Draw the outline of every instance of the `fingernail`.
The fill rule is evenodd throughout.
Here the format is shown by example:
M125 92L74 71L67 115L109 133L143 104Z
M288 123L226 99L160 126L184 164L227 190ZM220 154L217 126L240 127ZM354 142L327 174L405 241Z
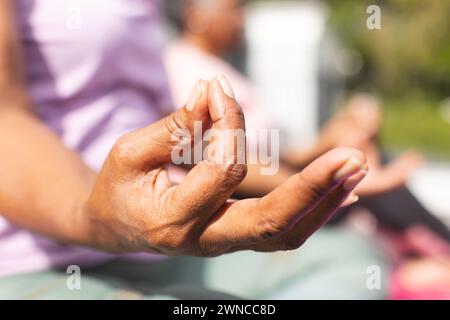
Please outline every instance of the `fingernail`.
M345 190L350 191L354 189L367 175L368 173L368 171L364 170L360 170L359 172L353 175L346 179L342 185L342 186Z
M335 173L334 177L335 181L339 182L345 178L350 176L359 171L360 170L364 170L366 166L361 161L354 157L350 157L340 169Z
M193 111L198 101L202 95L203 93L203 91L200 84L200 81L197 81L189 96L188 101L186 105L186 107L189 111Z
M359 200L359 196L357 194L353 193L351 193L349 198L349 202L352 204L358 201Z
M352 192L342 204L341 207L346 207L351 205L355 203L359 200L359 198L356 194Z
M221 75L216 78L220 84L222 88L222 89L227 96L234 99L235 97L233 90L229 82L225 76Z

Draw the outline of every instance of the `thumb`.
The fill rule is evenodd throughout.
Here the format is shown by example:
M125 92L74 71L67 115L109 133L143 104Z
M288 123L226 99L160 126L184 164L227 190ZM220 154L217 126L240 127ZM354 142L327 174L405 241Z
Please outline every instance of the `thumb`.
M189 144L189 149L193 142L194 130L196 122L200 124L203 130L207 129L210 125L210 119L208 107L208 82L204 80L199 80L192 90L187 102L183 107L164 118L144 128L134 131L123 136L117 141L112 151L112 156L128 167L140 170L151 170L163 166L171 161L171 157L173 148L181 144Z

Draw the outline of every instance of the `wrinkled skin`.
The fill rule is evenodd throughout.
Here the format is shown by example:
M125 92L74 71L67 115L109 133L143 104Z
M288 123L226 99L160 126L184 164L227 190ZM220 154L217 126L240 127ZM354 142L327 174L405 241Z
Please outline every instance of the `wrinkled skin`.
M124 136L114 146L99 175L86 206L86 212L92 224L95 245L114 251L137 251L154 252L175 255L214 256L239 250L271 251L296 249L331 217L334 212L349 196L354 188L367 174L366 159L359 151L347 148L335 149L324 155L263 198L234 201L229 199L246 174L246 165L212 158L196 165L179 185L171 185L164 167L170 160L173 143L170 136L178 129L186 129L192 132L194 121L201 121L222 133L227 129L245 129L244 116L240 107L234 98L226 94L218 79L210 81L199 81L196 86L196 98L193 111L185 107L154 124ZM234 148L225 151L227 159L237 159ZM211 148L220 148L221 144L213 141Z

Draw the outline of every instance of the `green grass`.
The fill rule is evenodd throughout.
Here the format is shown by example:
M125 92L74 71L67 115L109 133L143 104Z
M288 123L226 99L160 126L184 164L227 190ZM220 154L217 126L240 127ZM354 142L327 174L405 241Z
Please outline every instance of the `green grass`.
M389 152L395 153L408 148L413 148L421 151L425 154L427 158L437 160L450 160L450 123L446 122L439 112L439 102L435 100L431 99L412 97L405 98L389 99L384 102L384 120L381 135L381 141L383 148Z

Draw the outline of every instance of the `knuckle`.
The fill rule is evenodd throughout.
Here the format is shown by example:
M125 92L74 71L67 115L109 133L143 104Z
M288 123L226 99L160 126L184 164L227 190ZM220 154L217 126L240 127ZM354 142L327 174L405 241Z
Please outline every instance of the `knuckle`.
M222 166L221 165L222 171L223 173L227 180L228 180L233 184L238 184L242 182L245 178L247 174L247 166L244 164L229 163Z
M113 158L120 161L121 160L125 160L131 158L135 151L135 149L132 137L132 133L127 133L119 138L113 146L111 150L111 154Z
M260 224L258 225L256 234L257 234L258 239L265 240L267 240L275 238L279 236L285 232L287 225L274 219L269 215L266 215L262 220Z
M184 112L183 114L183 109L181 109L177 111L172 113L167 117L165 118L166 120L164 124L168 132L172 134L175 134L181 130L189 129L186 125L186 118Z
M242 110L242 107L238 104L236 100L234 100L230 102L232 104L231 107L226 109L227 113L227 115L230 119L239 121L240 122L244 122L245 119L244 114Z
M300 189L307 193L307 196L311 198L319 199L327 195L329 191L329 187L319 184L315 183L309 179L305 177L304 173L300 172L297 176L297 182Z

